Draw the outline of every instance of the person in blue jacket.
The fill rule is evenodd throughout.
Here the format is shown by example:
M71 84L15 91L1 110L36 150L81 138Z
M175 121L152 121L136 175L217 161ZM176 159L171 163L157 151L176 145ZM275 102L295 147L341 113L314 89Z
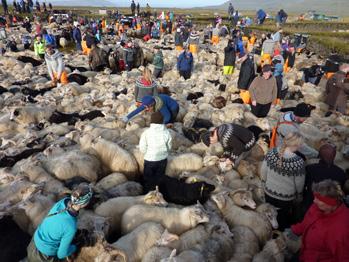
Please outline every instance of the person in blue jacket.
M163 123L170 126L171 124L175 122L177 115L179 111L179 106L177 102L169 96L167 95L161 94L157 96L145 96L143 97L141 105L136 109L121 119L125 122L127 122L132 118L141 112L145 110L148 112L159 112L162 114L163 118Z
M73 36L73 38L76 44L76 47L77 51L82 51L82 43L81 45L82 40L82 36L80 28L80 25L78 23L74 23Z
M193 69L194 65L194 59L192 53L189 51L187 45L184 50L179 56L177 62L177 69L180 75L181 76L186 80L190 78L191 77L191 73Z
M79 210L87 206L92 198L93 192L89 185L85 184L80 184L72 193L70 197L67 197L57 202L51 209L48 214L37 228L31 241L27 249L28 255L28 262L51 262L66 259L70 261L71 257L77 250L77 245L71 244L77 231L77 218Z

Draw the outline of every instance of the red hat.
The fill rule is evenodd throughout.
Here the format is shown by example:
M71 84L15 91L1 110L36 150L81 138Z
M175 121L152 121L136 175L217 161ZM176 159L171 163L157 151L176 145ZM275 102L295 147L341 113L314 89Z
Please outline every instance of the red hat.
M318 193L315 192L313 193L314 197L315 198L324 203L330 206L337 206L338 204L338 200L335 198L333 198L328 196L324 196Z

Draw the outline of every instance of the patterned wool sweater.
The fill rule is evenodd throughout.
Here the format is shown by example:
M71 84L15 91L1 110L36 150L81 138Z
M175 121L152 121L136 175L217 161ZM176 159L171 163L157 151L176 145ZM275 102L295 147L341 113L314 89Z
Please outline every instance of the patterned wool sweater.
M264 190L267 195L273 198L284 201L293 201L296 197L296 193L301 194L303 191L305 179L305 167L304 160L300 157L293 153L285 153L283 159L281 167L278 164L280 158L278 148L275 148L268 152L262 164L261 171L261 178L264 183Z
M248 151L255 145L256 141L253 133L248 129L236 124L224 124L218 127L217 126L217 131L218 141L222 144L224 151L224 156L229 158L233 161L236 161L241 154Z

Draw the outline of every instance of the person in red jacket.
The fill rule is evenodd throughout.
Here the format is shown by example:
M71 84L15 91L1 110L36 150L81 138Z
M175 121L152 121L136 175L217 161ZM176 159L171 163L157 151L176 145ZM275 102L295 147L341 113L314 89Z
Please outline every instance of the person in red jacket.
M343 193L338 183L328 179L313 185L314 202L306 214L302 222L291 226L292 233L298 236L302 236L302 243L299 261L310 262L340 262L349 261L349 210L343 202Z

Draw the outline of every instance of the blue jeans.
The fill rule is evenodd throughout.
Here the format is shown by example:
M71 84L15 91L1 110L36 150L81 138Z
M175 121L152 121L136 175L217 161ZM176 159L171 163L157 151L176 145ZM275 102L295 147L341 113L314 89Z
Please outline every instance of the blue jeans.
M82 48L81 41L79 42L78 40L76 43L76 50L78 51L82 51Z

